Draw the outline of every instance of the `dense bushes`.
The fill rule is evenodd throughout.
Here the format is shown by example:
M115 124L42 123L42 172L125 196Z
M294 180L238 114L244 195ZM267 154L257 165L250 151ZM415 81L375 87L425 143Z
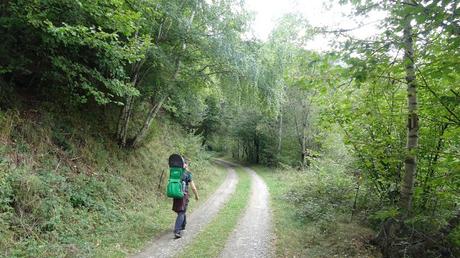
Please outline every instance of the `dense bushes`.
M299 207L298 212L298 216L308 221L315 220L331 220L336 219L330 214L341 213L350 213L353 205L352 198L356 185L350 176L345 173L341 164L337 164L331 160L322 160L314 162L308 170L298 173L299 180L292 190L286 196L289 200L295 202Z

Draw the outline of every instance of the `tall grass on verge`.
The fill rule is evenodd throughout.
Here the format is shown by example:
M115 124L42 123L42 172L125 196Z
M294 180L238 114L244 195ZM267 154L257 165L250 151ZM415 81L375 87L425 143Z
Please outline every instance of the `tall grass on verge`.
M356 190L356 184L351 175L347 174L340 165L331 160L316 160L305 172L292 169L272 169L258 166L254 168L265 180L269 188L273 213L274 229L276 237L274 242L275 246L276 257L379 257L379 253L366 243L373 235L373 231L365 226L360 225L356 220L350 221ZM359 202L364 201L360 198Z

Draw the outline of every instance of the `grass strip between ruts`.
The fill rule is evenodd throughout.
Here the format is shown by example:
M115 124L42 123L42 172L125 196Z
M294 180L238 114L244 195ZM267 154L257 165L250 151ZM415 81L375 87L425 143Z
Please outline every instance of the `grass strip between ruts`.
M224 248L228 238L235 227L242 213L245 209L250 195L250 190L251 182L249 174L242 168L238 167L236 171L240 178L235 191L228 202L217 215L196 237L184 251L180 253L177 257L216 257Z

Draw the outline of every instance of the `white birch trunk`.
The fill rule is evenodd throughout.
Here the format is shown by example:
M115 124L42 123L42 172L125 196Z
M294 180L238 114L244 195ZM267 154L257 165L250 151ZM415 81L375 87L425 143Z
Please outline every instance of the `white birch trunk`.
M140 143L144 140L147 135L149 129L154 119L158 113L160 109L166 98L166 96L165 96L155 105L153 105L151 109L149 111L146 119L141 129L137 135L136 136L132 144L132 147L135 148L139 147Z
M278 158L281 154L282 144L282 134L283 120L283 116L282 111L281 109L279 116L279 123L278 140L277 152Z
M414 64L414 49L411 21L411 15L406 15L404 23L404 29L403 33L404 47L405 52L404 57L405 70L406 74L408 110L407 131L407 144L406 146L407 150L405 160L405 172L401 186L400 206L401 212L401 216L403 219L407 218L410 214L412 206L412 198L417 165L416 152L418 144L418 132L419 126L418 122L417 105L416 78Z
M126 142L129 125L130 118L132 113L132 109L134 101L134 97L132 96L127 96L126 99L125 104L123 108L119 119L117 131L117 139L119 143L122 147L126 147ZM135 75L132 82L134 87L136 87L138 80L138 74L137 71Z

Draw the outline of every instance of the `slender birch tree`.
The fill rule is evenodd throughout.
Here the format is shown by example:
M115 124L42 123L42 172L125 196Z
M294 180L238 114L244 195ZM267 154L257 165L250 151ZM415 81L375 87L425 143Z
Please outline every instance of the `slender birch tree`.
M407 85L407 109L408 113L407 128L407 144L406 146L407 150L404 163L405 165L405 172L401 186L400 206L402 218L407 218L410 214L412 206L412 200L414 184L417 170L417 159L416 155L418 143L418 138L419 122L417 110L418 109L417 96L417 86L415 68L414 47L411 20L412 22L412 16L409 12L404 18L403 23L403 36L404 56L403 61L405 68L405 78Z

